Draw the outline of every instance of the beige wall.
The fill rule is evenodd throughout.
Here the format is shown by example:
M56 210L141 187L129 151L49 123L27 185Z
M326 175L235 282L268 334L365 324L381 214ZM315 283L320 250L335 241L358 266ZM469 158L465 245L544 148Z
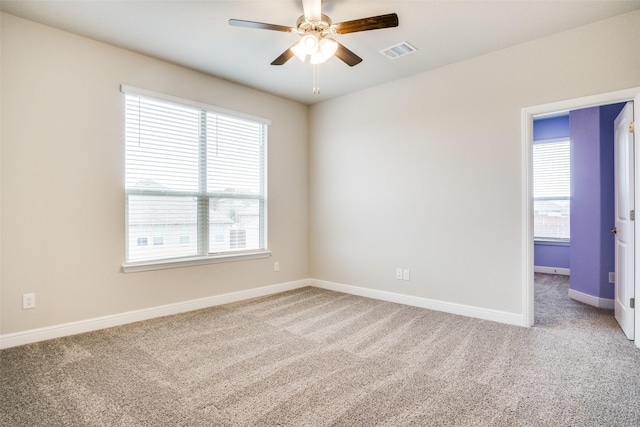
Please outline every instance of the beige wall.
M308 278L308 204L307 129L308 107L163 62L4 14L2 18L1 74L2 140L1 150L2 218L1 335L125 312ZM274 254L271 258L129 274L119 272L125 256L123 172L124 160L123 127L123 97L119 88L123 83L270 119L269 138L269 160L269 245ZM22 311L22 293L36 292L37 309ZM273 272L273 261L280 261L280 272Z
M512 313L522 314L523 246L521 108L640 86L640 11L573 30L315 105L311 108L310 153L311 276L321 280ZM395 267L411 269L411 282L395 280Z

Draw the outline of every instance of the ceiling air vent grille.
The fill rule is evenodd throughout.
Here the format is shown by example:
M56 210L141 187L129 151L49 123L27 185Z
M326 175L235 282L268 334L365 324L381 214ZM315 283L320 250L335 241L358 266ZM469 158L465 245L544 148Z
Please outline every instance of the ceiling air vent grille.
M417 49L407 42L405 41L385 49L379 51L388 58L395 59L400 57L411 53L417 51Z

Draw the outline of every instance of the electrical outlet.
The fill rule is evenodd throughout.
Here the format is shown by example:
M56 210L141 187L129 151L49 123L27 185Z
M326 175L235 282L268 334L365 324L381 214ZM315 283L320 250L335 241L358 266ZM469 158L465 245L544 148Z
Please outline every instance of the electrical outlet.
M608 279L609 283L614 284L615 282L615 272L609 272L608 275Z
M403 269L402 274L403 272L403 280L408 281L410 280L410 270L408 269Z
M280 268L279 262L275 261L277 262L274 262L274 271L277 272L281 269Z
M396 268L396 279L399 280L403 280L403 269L401 268Z
M33 293L26 293L28 294L23 294L23 309L31 309L35 308L35 294Z

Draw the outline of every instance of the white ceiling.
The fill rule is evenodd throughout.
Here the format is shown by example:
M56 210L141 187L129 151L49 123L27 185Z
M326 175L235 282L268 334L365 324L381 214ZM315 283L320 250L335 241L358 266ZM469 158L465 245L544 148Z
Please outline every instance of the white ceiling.
M298 39L296 34L228 26L230 18L293 26L302 12L301 0L236 0L232 1L148 0L105 1L95 0L17 0L1 0L0 9L5 12L177 64L306 104L310 104L370 87L600 20L640 8L640 0L545 1L541 0L403 1L324 0L322 10L334 23L394 12L399 16L399 27L335 36L337 40L363 58L363 62L351 68L335 57L319 66L320 95L312 94L313 70L310 64L301 62L294 57L282 66L270 66L271 62ZM406 40L419 51L393 60L382 55L379 51Z

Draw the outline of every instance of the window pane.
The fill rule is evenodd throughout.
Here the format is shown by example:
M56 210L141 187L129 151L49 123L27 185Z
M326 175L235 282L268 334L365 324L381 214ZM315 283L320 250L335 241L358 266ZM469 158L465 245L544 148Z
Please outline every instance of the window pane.
M564 140L558 142L534 144L533 149L534 192L534 197L539 198L543 197L548 198L570 197L570 147L569 140Z
M163 259L197 255L197 199L193 197L128 195L128 202L128 259L134 261L154 259Z
M207 117L207 138L209 142L207 152L207 189L209 193L227 192L258 195L262 193L261 183L262 183L264 125L250 121L209 113Z
M535 143L533 149L534 197L534 237L552 239L570 239L570 144L569 140Z
M261 248L260 227L261 220L260 209L261 202L256 199L243 199L226 198L222 199L210 199L209 224L209 245L211 253L228 251L257 249Z
M128 95L127 100L126 140L126 189L189 191L198 191L198 153L200 112L196 109Z
M570 201L566 199L564 200L534 200L534 236L539 238L560 239L570 239Z

